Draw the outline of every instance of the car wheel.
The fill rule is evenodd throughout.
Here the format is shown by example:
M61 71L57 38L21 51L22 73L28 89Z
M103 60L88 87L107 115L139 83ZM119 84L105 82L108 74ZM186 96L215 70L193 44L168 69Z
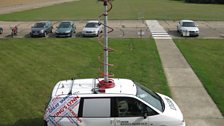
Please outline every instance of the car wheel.
M70 32L70 36L68 37L72 37L73 36L73 32Z
M44 32L44 37L47 37L47 32Z
M98 31L98 34L97 32L96 37L98 37L100 33L100 31Z
M183 37L183 32L180 32L181 37Z

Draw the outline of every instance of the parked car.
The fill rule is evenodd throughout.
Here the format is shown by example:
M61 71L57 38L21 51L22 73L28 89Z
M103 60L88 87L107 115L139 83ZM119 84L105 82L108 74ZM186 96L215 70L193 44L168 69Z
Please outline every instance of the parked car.
M73 33L77 32L76 31L76 27L73 21L64 21L60 22L60 23L57 28L55 32L57 37L72 37Z
M84 36L98 36L102 31L102 25L98 22L100 21L88 21L84 28L83 27L82 34Z
M112 78L109 80L115 85L107 85L100 79L80 79L59 81L53 88L50 100L45 112L44 119L46 126L53 126L57 125L64 126L185 126L185 122L182 113L177 105L170 97L154 92L143 86L128 79Z
M191 20L180 20L177 25L177 30L181 35L182 36L199 36L199 29L195 22Z
M3 28L1 26L0 28L0 34L4 33L3 32Z
M51 22L49 21L43 21L41 22L35 23L34 26L32 26L30 34L31 38L32 37L36 36L45 37L50 33L52 33L52 31L53 27Z

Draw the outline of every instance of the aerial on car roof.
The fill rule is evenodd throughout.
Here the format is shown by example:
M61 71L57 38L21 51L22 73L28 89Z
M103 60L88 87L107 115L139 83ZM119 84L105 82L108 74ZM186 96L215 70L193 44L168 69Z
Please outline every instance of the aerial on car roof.
M107 126L115 126L130 125L143 126L152 125L159 126L163 125L170 126L185 126L185 122L182 114L179 108L175 102L169 97L152 91L128 79L110 78L110 79L114 84L114 86L108 88L100 87L102 79L89 78L91 79L80 79L59 81L54 87L52 92L52 96L46 109L44 118L45 122L45 125L50 126L60 125L61 126L71 126L75 125L80 126L94 126L98 125Z
M98 81L103 79L77 79L75 80L67 80L61 81L56 84L52 94L52 97L55 97L59 95L68 95L69 93L73 94L76 93L80 95L81 94L88 94L101 93L101 92L97 90L97 84L100 82ZM130 94L135 95L136 93L136 88L134 82L130 80L126 79L122 79L116 78L118 79L113 79L114 83L115 83L115 87L112 88L108 88L104 90L106 91L102 93L109 93L126 94Z

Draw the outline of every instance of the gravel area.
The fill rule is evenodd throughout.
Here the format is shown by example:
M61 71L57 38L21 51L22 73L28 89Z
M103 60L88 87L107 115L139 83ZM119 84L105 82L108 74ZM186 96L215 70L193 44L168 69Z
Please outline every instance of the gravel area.
M108 22L110 23L109 24L114 30L113 32L109 34L109 37L114 38L149 38L151 35L145 23L141 21L137 20L112 20ZM30 37L29 34L31 30L31 28L34 24L35 22L32 21L28 22L12 22L0 21L0 26L4 29L3 34L0 34L0 38L7 38L12 36L10 36L11 32L11 27L17 26L18 28L18 35L13 37L18 38L28 38ZM86 23L86 21L74 21L76 25L77 30L75 35L72 36L74 37L81 37L81 32ZM47 36L52 38L56 36L55 35L54 33L59 23L59 21L52 21L54 29L53 28L53 33L52 33Z
M199 38L209 39L214 38L224 38L224 21L196 21L197 24L199 28L200 32L198 39ZM179 33L177 33L177 25L178 21L159 21L159 22L164 28L168 33L168 34L172 36L172 38L182 38Z
M109 25L114 28L114 31L108 35L112 38L150 38L151 34L146 25L144 21L138 20L109 20ZM216 39L223 39L224 37L224 21L197 21L195 22L199 25L200 33L200 34L198 38L209 39L213 38ZM14 37L20 38L29 37L29 33L31 29L31 27L36 22L10 22L0 21L0 25L4 30L3 34L0 34L0 38L3 38L10 37L11 31L10 27L12 27L16 25L18 26L18 35ZM159 22L172 38L185 38L180 36L181 35L177 33L176 28L177 21L159 21ZM72 37L79 37L81 36L81 32L83 28L86 23L86 21L74 21L76 25L77 29L77 33ZM56 30L56 26L57 26L59 22L57 21L53 21L54 27L53 32ZM49 35L49 37L55 37L54 33L53 33ZM193 38L195 37L191 37L189 38Z

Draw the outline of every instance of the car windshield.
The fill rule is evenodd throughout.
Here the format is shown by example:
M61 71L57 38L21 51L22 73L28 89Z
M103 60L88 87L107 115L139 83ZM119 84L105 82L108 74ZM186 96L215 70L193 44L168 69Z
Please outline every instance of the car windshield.
M36 23L34 26L34 28L43 28L45 25L45 23Z
M196 27L195 23L193 22L183 22L182 26L185 27Z
M154 92L139 84L136 85L137 91L137 92L136 96L143 100L154 107L158 109L159 111L163 112L164 110L164 103L162 99L158 94Z
M92 28L97 28L98 27L98 23L87 23L85 27Z
M64 22L60 24L59 27L60 28L69 28L70 27L70 23L68 22Z

